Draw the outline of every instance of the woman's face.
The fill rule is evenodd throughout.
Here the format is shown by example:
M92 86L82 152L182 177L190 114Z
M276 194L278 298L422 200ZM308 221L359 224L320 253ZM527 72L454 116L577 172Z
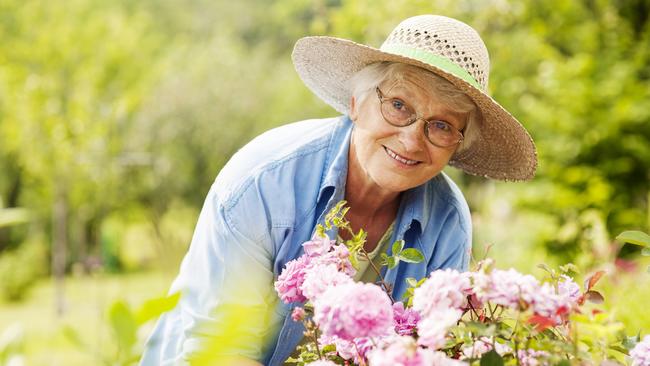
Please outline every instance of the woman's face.
M429 142L424 133L425 122L421 119L406 127L395 127L386 122L381 113L379 99L374 92L359 103L352 97L350 115L355 125L351 143L351 159L355 159L358 164L350 164L361 170L366 179L383 189L392 192L401 192L420 185L437 175L446 166L458 145L445 148L437 147ZM386 83L382 90L386 98L397 98L406 104L420 116L427 120L440 120L445 121L460 130L464 128L465 115L445 108L434 94L409 81L402 81L395 83Z

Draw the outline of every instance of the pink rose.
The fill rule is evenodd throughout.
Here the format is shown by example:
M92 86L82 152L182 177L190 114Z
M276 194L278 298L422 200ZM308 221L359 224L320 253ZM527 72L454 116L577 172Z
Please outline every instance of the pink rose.
M352 278L344 273L338 271L337 267L333 264L322 265L316 264L307 269L301 289L304 296L312 302L324 292L331 287L342 284L352 282Z
M302 321L305 317L305 313L306 315L304 308L300 307L295 307L292 312L292 315L291 313L292 320L297 321L295 322Z
M275 288L282 301L286 303L297 302L304 302L307 298L302 294L301 287L304 281L305 271L311 262L308 256L302 256L294 260L287 262L285 266L274 285Z
M449 309L439 309L433 312L432 312L421 320L418 325L418 336L419 334L418 344L428 347L435 350L442 348L446 343L447 335L449 328L455 325L463 314L461 310L447 308Z
M421 286L414 290L413 303L413 309L419 312L422 316L426 316L430 313L442 309L461 309L467 306L467 297L471 292L471 286L469 274L450 269L433 271Z
M310 241L305 242L302 244L305 254L312 257L322 255L328 253L332 247L335 243L335 240L330 240L326 233L324 237L317 236L319 234L315 234Z
M335 336L350 341L358 337L372 337L381 336L389 333L393 325L393 313L390 300L385 292L376 285L351 282L332 287L314 301L314 321L318 324L324 335L329 336Z
M412 335L420 319L420 314L411 308L405 309L403 302L397 302L393 304L393 318L394 322L395 330L399 335Z

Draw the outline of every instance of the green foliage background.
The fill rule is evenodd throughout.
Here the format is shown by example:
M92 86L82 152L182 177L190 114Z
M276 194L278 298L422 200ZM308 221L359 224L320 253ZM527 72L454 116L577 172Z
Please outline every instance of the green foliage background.
M607 266L618 288L635 288L623 280L627 272L639 277L636 250L612 241L621 230L650 230L650 0L611 1L597 0L567 1L461 0L456 1L282 0L271 2L259 0L117 1L84 0L56 1L32 0L0 0L0 275L4 301L30 300L28 289L54 272L51 258L62 249L52 244L57 235L64 238L64 270L70 276L103 276L115 272L125 279L139 271L173 274L188 243L202 200L215 176L234 151L263 130L295 120L336 115L334 111L311 94L296 76L289 58L294 41L303 36L328 34L379 46L389 31L402 19L420 13L446 14L471 24L483 36L491 55L490 93L528 128L537 144L540 163L537 177L529 183L498 183L449 171L464 189L475 218L475 255L481 257L488 246L500 267L513 266L530 273L541 260L554 264L574 262L587 271ZM647 333L650 320L640 314L633 299L620 298L623 319L632 324L638 314ZM166 286L151 286L149 297L159 296ZM650 296L639 292L641 302Z

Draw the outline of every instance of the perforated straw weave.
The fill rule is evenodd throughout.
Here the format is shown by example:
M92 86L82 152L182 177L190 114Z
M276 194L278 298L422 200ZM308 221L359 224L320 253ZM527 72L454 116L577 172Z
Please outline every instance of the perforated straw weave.
M486 47L477 32L469 26L457 20L438 15L422 15L406 19L393 30L379 49L339 38L319 36L301 38L295 45L292 57L296 69L303 82L320 98L341 113L348 113L351 94L349 79L355 73L370 64L384 61L404 63L417 66L441 76L463 91L475 102L482 116L478 138L466 149L454 155L449 164L472 174L500 180L529 180L534 176L537 165L536 149L530 135L516 119L487 94L489 70L489 57Z

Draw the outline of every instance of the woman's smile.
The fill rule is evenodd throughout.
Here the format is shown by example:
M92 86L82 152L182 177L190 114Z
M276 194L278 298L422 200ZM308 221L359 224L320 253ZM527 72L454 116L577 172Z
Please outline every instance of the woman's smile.
M382 145L387 155L402 166L408 167L412 167L417 165L421 163L421 161L415 160L410 159L403 156L385 146Z

